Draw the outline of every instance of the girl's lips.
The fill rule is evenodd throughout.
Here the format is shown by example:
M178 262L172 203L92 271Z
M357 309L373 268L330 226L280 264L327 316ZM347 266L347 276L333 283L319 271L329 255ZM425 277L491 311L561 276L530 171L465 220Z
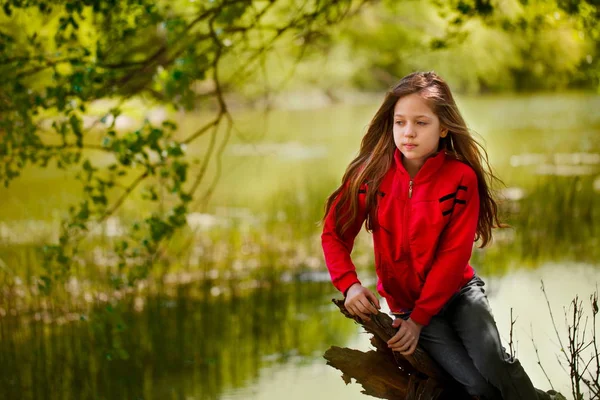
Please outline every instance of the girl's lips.
M414 148L418 145L412 144L405 144L403 145L406 149L410 149L409 150Z

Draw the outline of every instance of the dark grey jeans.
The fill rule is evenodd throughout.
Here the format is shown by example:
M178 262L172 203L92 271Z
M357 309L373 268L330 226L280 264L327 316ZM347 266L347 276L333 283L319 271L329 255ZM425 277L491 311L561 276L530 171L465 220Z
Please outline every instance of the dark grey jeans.
M549 395L540 390L536 390L519 361L507 354L501 342L497 327L483 287L485 283L477 275L452 297L437 315L432 318L430 324L423 328L418 342L453 378L463 385L469 394L488 400L520 400L551 399Z

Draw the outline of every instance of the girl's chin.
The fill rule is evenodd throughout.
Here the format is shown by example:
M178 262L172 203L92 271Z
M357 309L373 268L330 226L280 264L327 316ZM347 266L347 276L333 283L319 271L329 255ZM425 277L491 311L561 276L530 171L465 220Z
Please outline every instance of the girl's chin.
M415 153L417 152L413 151L403 151L405 150L401 151L401 152L404 157L408 159L418 159L422 158L422 156Z
M436 154L436 152L431 152L427 154L424 154L423 151L419 151L422 149L416 150L418 149L413 149L409 150L402 148L400 151L404 158L411 160L427 159L428 158Z

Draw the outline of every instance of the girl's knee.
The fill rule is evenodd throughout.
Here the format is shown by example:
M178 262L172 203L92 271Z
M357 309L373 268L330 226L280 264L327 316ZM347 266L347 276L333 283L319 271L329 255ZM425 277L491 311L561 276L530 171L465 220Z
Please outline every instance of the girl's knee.
M484 352L474 361L475 366L486 379L492 382L494 382L495 377L504 375L506 371L511 369L513 361L501 355L496 351L490 349L490 351Z
M463 386L469 395L482 399L491 400L497 400L501 399L499 391L491 384L481 377L478 379L474 379Z

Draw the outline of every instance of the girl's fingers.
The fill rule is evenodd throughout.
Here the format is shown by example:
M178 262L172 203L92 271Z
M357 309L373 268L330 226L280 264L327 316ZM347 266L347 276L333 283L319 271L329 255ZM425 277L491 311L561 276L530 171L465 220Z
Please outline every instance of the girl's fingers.
M364 313L360 312L359 314L358 312L358 316L364 321L370 321L370 319L368 315Z
M398 345L406 350L412 344L414 339L412 336L406 335L398 342Z
M375 315L380 307L380 304L378 299L372 292L368 291L366 297L367 295L368 300L377 308L374 312Z
M398 342L403 336L403 332L398 331L391 339L387 342L390 347L396 346Z
M378 309L375 307L379 307L379 303L377 298L369 291L365 291L347 301L345 305L347 310L349 311L351 315L359 316L363 320L370 321L370 315L374 315L378 314Z
M407 339L407 332L406 330L401 328L388 342L389 345L395 347L399 346L404 343Z
M362 299L359 299L359 301L362 307L361 308L364 313L377 314L378 312L376 308L372 305L366 297Z
M404 352L410 348L410 343L406 343L401 345L400 344L396 345L397 346L392 347L392 350L396 351L401 353Z
M413 344L409 350L409 354L415 353L413 352L415 351L418 344L418 340L415 340Z
M361 319L366 320L370 320L369 315L370 313L368 309L361 300L360 297L359 299L353 300L346 306L347 309L351 308L354 312L353 316L354 315L358 315Z
M417 346L417 341L414 341L413 343L407 351L403 352L400 353L403 355L412 355L414 352Z
M371 314L376 315L378 314L378 310L376 306L370 301L368 301L368 307Z
M390 339L389 339L387 343L389 347L393 347L396 344L399 339L398 334L396 334Z
M406 352L412 347L415 342L414 340L407 340L409 341L402 342L395 346L394 346L393 350L402 353Z
M363 320L369 320L368 316L363 312L361 310L359 306L353 306L349 307L345 307L350 311L351 309L351 315L357 316L361 318Z
M378 312L379 302L377 298L369 290L365 289L364 291L346 299L345 306L348 311L352 310L354 314L359 316L363 319L369 320L368 314L376 315Z
M410 335L408 331L404 330L401 328L398 332L388 343L391 347L395 349L395 350L403 347L407 344L411 343L413 339L412 335Z

